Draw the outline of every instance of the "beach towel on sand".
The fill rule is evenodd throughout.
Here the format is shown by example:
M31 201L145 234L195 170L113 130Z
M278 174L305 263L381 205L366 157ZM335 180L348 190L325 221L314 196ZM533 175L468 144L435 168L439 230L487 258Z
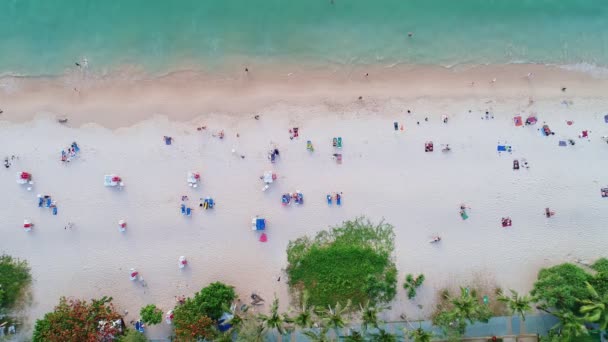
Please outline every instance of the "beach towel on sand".
M516 127L522 126L523 124L522 117L520 116L515 116L514 119L514 123Z
M497 151L500 152L511 152L511 148L512 149L510 145L498 145L497 147Z
M559 146L567 146L567 142L562 140L559 141Z
M608 122L608 114L604 116L604 119L607 124Z

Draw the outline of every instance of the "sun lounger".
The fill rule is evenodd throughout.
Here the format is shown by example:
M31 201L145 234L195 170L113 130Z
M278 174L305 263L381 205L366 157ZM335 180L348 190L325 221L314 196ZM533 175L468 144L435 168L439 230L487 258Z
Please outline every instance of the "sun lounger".
M510 152L512 151L512 147L509 145L497 145L497 151L500 152Z
M563 147L567 146L567 142L563 140L560 140L559 142L559 146L562 146Z
M265 230L265 220L264 218L254 217L252 220L252 230L256 231Z
M184 215L186 214L186 208L184 204L181 204L180 210L181 208L181 214Z
M326 198L327 200L327 204L330 205L332 204L332 196L331 194L327 194Z
M58 211L58 209L55 205L52 209L52 213L53 215L57 215Z
M336 194L336 203L339 207L341 204L341 196L340 194Z
M337 139L337 148L340 148L338 149L342 148L342 139L343 138L339 137Z

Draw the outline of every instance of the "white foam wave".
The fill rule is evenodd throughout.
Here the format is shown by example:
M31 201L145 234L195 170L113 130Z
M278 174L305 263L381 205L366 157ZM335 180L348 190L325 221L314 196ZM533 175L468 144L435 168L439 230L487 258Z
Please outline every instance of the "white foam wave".
M608 78L608 67L595 65L597 64L583 62L583 63L570 64L566 65L558 65L559 68L570 71L581 72L590 75L595 78Z

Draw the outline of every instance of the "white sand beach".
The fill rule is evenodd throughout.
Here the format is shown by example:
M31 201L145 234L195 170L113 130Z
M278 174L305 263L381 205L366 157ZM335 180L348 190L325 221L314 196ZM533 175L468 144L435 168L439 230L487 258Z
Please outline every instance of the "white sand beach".
M426 281L415 301L408 301L402 289L384 319L398 319L403 312L412 318L423 318L431 312L437 290L474 279L522 291L530 290L539 268L564 261L594 258L601 254L608 239L608 198L600 197L600 189L608 185L608 144L600 138L608 134L607 80L544 66L515 65L464 70L402 69L394 75L378 70L365 77L362 69L324 79L294 75L282 79L256 75L256 69L226 81L206 82L196 76L176 75L155 81L86 80L73 83L36 79L3 78L0 83L0 157L17 155L10 168L0 172L1 251L30 261L34 279L30 324L52 308L64 294L88 299L108 294L120 309L130 311L125 320L137 319L139 307L154 302L166 311L175 305L175 296L191 295L213 280L233 284L245 301L253 290L268 301L276 294L285 309L289 303L285 252L288 241L364 214L375 222L384 219L396 227L396 260L401 284L406 273L425 273ZM266 217L268 242L262 243L249 226L253 215ZM302 190L306 202L301 206L281 206L281 193ZM81 148L80 156L66 165L60 161L60 152L75 140ZM37 206L36 194L47 194L57 201L58 215ZM122 191L102 186L104 174L118 173L126 184ZM332 138L343 137L343 164L339 165L332 159ZM262 193L260 175L270 169L280 176L268 191ZM31 192L14 181L20 171L32 172L35 183ZM515 128L513 116L537 115L539 123ZM186 186L186 172L201 172L202 184L197 190ZM327 206L325 194L343 191L343 206ZM170 331L165 323L149 329L149 338L165 338ZM187 195L194 212L191 218L180 215L181 195ZM198 209L198 198L212 196L217 204L213 210ZM280 159L272 165L265 154L273 143L280 149ZM128 279L132 266L145 278L147 288ZM531 167L512 170L513 159L525 158ZM470 207L468 221L461 220L458 207L463 203ZM513 146L512 153L497 154L498 142ZM29 218L36 225L31 232L23 232L22 219ZM177 269L178 256L185 255L190 263L184 270ZM544 136L538 131L546 122L556 135ZM122 218L128 222L127 232L119 233L117 223ZM290 141L288 130L298 126L300 137ZM436 151L425 154L424 142L433 141ZM558 140L573 139L577 144L560 148ZM512 227L502 228L501 217L511 217ZM544 217L546 206L557 212L553 218ZM439 244L427 243L434 234L443 237ZM56 122L57 116L70 118L67 126ZM313 154L306 150L307 139L316 146ZM165 145L162 136L173 136L173 145ZM226 133L223 140L211 136L222 129ZM450 144L452 152L442 153L441 144ZM591 131L589 139L577 137L584 130ZM393 121L405 129L393 131ZM68 222L74 222L74 228L63 229Z

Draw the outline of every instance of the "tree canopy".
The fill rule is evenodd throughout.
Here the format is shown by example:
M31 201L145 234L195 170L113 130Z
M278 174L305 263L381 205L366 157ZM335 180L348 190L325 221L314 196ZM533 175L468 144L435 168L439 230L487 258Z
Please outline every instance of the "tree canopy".
M308 291L310 304L321 307L332 306L339 302L344 305L348 300L352 301L354 307L365 304L368 300L377 303L389 302L396 294L397 272L392 257L394 246L394 234L392 225L382 222L376 225L365 219L359 218L352 221L347 221L338 227L334 227L327 231L321 231L314 238L302 237L290 242L287 249L288 259L287 271L291 288L300 298L304 291Z
M173 324L175 329L175 333L177 341L186 341L206 338L207 339L211 338L215 332L214 327L214 322L218 320L222 315L225 308L231 304L234 299L236 299L236 295L233 287L220 282L216 282L209 285L198 292L191 298L187 298L184 303L175 307L174 312Z
M556 266L541 269L538 274L538 278L533 287L531 294L537 302L549 308L554 308L560 310L568 310L573 312L577 312L580 305L580 300L589 298L586 282L591 280L592 276L576 265L568 263L564 263Z
M122 331L122 322L121 317L116 311L111 303L112 298L104 297L98 300L93 299L89 302L77 299L69 299L62 296L59 303L52 312L45 314L44 318L36 321L32 341L35 342L89 342L110 340L114 337L118 337Z
M30 269L28 263L24 260L17 259L5 254L0 255L0 311L12 308L22 296L30 284L31 280Z

